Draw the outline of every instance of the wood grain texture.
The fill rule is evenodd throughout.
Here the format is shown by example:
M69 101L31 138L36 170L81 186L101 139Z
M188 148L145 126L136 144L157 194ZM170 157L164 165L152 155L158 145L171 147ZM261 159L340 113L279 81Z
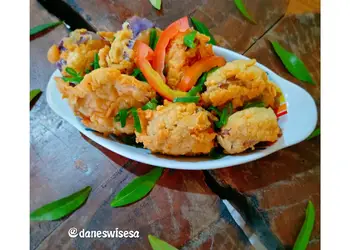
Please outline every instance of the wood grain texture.
M126 19L134 15L145 17L155 22L157 26L164 28L172 22L185 15L193 16L206 24L218 41L219 45L233 49L238 52L242 53L246 50L274 24L284 15L289 4L289 0L246 0L244 1L251 14L257 22L257 25L253 25L246 20L235 6L232 0L182 0L178 1L168 0L162 0L162 11L156 11L151 5L148 0L136 0L132 1L126 0L111 1L103 0L64 0L69 4L95 27L99 30L118 30Z
M153 167L133 162L122 167L117 167L117 171L93 192L85 206L75 213L42 242L39 249L150 249L148 242L147 235L152 234L157 236L177 247L183 247L183 249L196 249L201 248L205 249L209 243L214 248L225 246L221 249L252 249L243 233L228 214L227 209L223 205L218 197L211 192L205 184L202 172L198 171L181 171L165 170L157 184L148 196L138 202L125 207L111 208L109 204L115 194L135 177L130 172L143 172ZM113 230L117 228L121 230L137 230L141 233L139 239L87 239L80 238L70 239L67 234L70 227L75 227L79 230Z
M148 197L139 202L124 208L111 208L109 204L112 198L117 192L134 178L149 171L152 167L130 161L104 148L85 137L81 136L77 130L55 114L46 103L45 92L33 107L30 114L31 189L31 211L47 203L72 193L87 185L92 186L93 190L86 204L76 212L60 220L52 222L31 222L31 249L114 249L118 247L122 249L150 249L147 238L147 234L155 234L177 246L181 246L185 249L205 249L209 246L214 247L225 246L225 249L252 249L246 237L230 216L218 197L209 190L204 181L202 172L186 171L167 171ZM47 82L55 67L47 61L46 54L49 47L67 34L65 27L61 26L31 41L31 89L38 88L45 90ZM126 239L116 240L94 239L69 239L67 234L68 229L73 226L80 229L105 230L117 228L124 230L131 229L140 231L141 238L136 240ZM31 0L31 27L55 20L33 0Z
M299 14L308 12L315 13L320 13L320 0L290 0L290 3L287 10L287 14Z
M63 26L59 26L44 35L35 39L30 42L30 89L40 88L44 92L30 111L30 207L31 211L47 203L72 193L88 185L96 188L104 180L116 171L115 164L107 158L98 150L93 148L85 141L81 137L77 130L55 114L48 106L45 95L46 85L51 74L55 70L55 66L50 64L47 60L46 55L47 51L52 44L59 40L68 33ZM54 222L40 222L31 223L30 228L31 249L37 247L43 239L49 235L64 219ZM57 21L57 19L50 16L36 1L31 0L31 27L48 22Z
M320 227L320 138L315 138L277 152L260 160L235 167L211 171L216 180L223 186L227 185L244 194L252 206L259 212L269 228L280 240L286 246L292 246L303 223L307 201L312 200L316 209L316 221L309 249L319 249ZM316 14L298 15L286 16L249 49L245 55L258 61L271 69L278 74L297 84L309 92L314 98L320 112L320 16ZM271 46L270 41L277 41L283 46L294 53L303 60L316 82L316 87L299 81L289 74Z
M153 234L174 245L186 249L253 249L242 231L232 219L221 201L208 187L201 171L190 171L166 170L159 182L148 197L132 205L120 208L111 208L109 202L118 191L134 178L149 171L153 167L132 161L120 156L81 136L78 131L53 113L46 102L44 93L31 111L31 210L53 200L69 194L87 185L91 185L93 189L91 196L85 205L71 216L55 222L31 222L31 249L150 249L147 238L147 234ZM127 1L123 0L65 0L98 30L117 30L126 19L135 14L149 18L163 28L172 21L185 15L193 16L206 23L221 45L254 58L277 73L306 89L314 97L319 109L320 99L320 27L319 15L312 14L283 17L289 4L289 0L245 0L246 7L259 24L253 25L245 20L234 6L232 0L183 0L179 1L163 0L163 7L161 11L154 10L148 0ZM307 200L311 199L316 207L317 219L309 249L319 249L320 173L319 163L320 155L320 139L316 138L278 152L258 161L240 166L210 172L217 182L224 186L232 187L247 199L249 207L261 215L267 228L287 247L292 245L302 224ZM50 45L67 33L62 25L44 36L31 41L31 89L38 88L44 89L51 73L55 67L46 61L46 52ZM306 64L317 83L316 87L298 81L288 73L270 46L270 39L279 41L283 46L297 54ZM121 230L140 230L140 239L70 239L66 233L70 227L88 230L112 230L117 227ZM31 26L55 20L33 0L31 0ZM262 241L266 240L259 229L255 228Z

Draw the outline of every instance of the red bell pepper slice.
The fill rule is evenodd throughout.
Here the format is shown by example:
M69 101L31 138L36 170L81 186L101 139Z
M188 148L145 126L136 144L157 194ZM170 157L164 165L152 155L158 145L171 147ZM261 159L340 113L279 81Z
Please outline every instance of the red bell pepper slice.
M188 93L180 91L171 89L164 81L159 73L153 69L149 61L148 60L152 59L153 52L151 48L147 45L141 41L137 40L134 46L134 50L136 54L135 62L137 66L141 71L145 77L147 81L155 91L159 93L163 98L173 101L177 97L184 97ZM154 61L154 56L153 59Z
M180 90L184 91L188 91L194 86L201 75L205 72L206 72L215 67L220 67L224 65L225 65L226 61L223 57L215 56L210 56L212 57L205 58L198 61L191 66L191 67L187 68L180 82L178 83L177 88Z
M158 41L154 51L154 59L152 63L153 64L153 68L159 73L163 80L165 80L163 73L165 61L166 49L171 39L175 37L179 32L183 32L190 28L189 25L187 16L185 16L169 25L161 34Z

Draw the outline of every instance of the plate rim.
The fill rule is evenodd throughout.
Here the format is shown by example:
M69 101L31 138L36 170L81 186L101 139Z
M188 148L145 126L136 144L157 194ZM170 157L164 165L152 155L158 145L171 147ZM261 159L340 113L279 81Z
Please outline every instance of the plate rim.
M305 133L305 138L300 138L290 143L285 143L283 136L274 144L265 149L242 155L228 155L219 159L210 159L206 156L204 162L203 160L195 162L187 161L179 161L179 158L194 159L199 157L178 156L174 157L164 156L169 158L155 158L156 154L151 154L148 149L141 149L131 146L96 135L94 132L86 130L84 126L80 123L70 108L69 109L72 114L76 119L72 120L66 115L62 114L57 106L58 104L53 102L52 90L52 86L54 83L54 89L60 94L53 79L53 77L62 75L57 68L54 72L53 71L46 88L46 100L52 110L61 117L73 126L80 132L95 142L111 151L129 159L139 162L155 166L166 168L188 170L209 170L235 166L260 159L273 153L280 150L296 144L302 141L315 129L317 122L317 108L314 100L306 90L295 84L283 78L267 67L257 62L256 65L261 68L270 75L279 80L279 82L304 93L307 97L313 99L310 103L310 107L314 114L313 115L316 119L313 124ZM250 58L228 49L217 46L212 46L215 54L219 53L230 54L234 57L248 60ZM137 150L142 150L142 154L135 154ZM60 99L68 105L67 99ZM275 82L280 87L281 87L279 83ZM110 146L111 142L114 145ZM202 156L198 158L205 158ZM144 153L148 150L147 154Z

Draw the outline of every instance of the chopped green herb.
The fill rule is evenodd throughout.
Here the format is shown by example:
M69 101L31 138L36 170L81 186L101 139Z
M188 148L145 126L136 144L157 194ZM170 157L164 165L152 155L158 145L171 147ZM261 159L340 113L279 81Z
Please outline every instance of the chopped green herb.
M135 68L132 73L131 76L137 77L141 72L142 71L138 68Z
M212 111L217 112L215 113L219 116L221 116L221 112L217 107L211 106L208 108L208 111Z
M220 128L226 125L228 120L228 111L226 107L222 110L220 117L219 116L219 121L216 121L215 124L217 128Z
M65 70L67 73L71 75L71 77L62 77L62 80L66 82L71 82L77 84L78 84L83 80L83 76L77 72L72 68L68 67L66 67Z
M293 247L293 250L302 250L307 249L307 248L309 241L313 228L315 220L315 209L313 203L309 200L306 210L306 214L303 226L302 226L301 230Z
M196 32L195 30L185 35L183 40L185 45L190 48L195 48L196 46L195 41L194 43L196 35L197 31Z
M92 65L94 70L100 68L99 62L99 58L98 53L95 53L94 58L94 60L92 64L90 65Z
M141 108L143 109L141 110L155 110L158 104L158 103L157 99L153 98Z
M213 148L212 148L209 154L210 157L214 159L219 159L225 156L224 152L223 154L223 149L220 147L215 147Z
M209 31L209 29L201 22L193 17L191 17L191 20L195 29L196 30L201 33L210 37L210 41L208 43L215 45L216 45L216 42L214 38Z
M207 109L210 111L215 111L219 117L219 121L217 121L216 120L215 125L217 128L221 128L227 124L228 118L229 116L233 114L233 107L232 103L228 103L223 109L224 110L220 111L215 107L211 106Z
M213 68L207 72L209 73L207 74L210 74L214 72L218 69L219 69L219 67L215 67Z
M136 131L140 133L142 132L141 124L140 121L137 110L135 107L132 107L131 110L130 109L132 115L134 119L134 126Z
M157 35L157 30L154 28L152 28L150 32L150 34L149 45L152 50L154 50L158 41L159 37Z
M43 31L47 29L55 27L59 25L63 24L63 21L59 21L57 22L53 22L49 23L36 26L30 29L30 36L34 35Z
M139 68L136 68L132 71L134 72L130 75L133 76L137 79L141 81L147 82L146 78L144 76Z
M187 96L196 96L197 94L202 92L204 88L204 84L207 78L207 76L218 69L218 67L215 67L213 68L207 72L203 73L200 78L199 78L197 83L196 86L192 87L192 89L188 91Z
M120 109L122 110L118 110L120 111L118 112L121 125L122 129L123 128L125 127L127 118L129 114L129 111L125 109Z
M65 71L72 76L78 76L79 75L73 68L67 67L66 66Z
M244 109L255 107L265 107L265 106L264 102L258 101L256 102L250 102L244 105L243 108Z
M190 103L195 102L193 103L198 103L198 102L200 98L199 96L187 96L183 97L179 97L175 98L173 102L175 103L178 102L186 103Z
M204 72L206 73L203 73L201 77L200 77L196 86L192 87L192 89L188 91L187 95L190 96L196 96L198 92L199 93L202 92L204 87L204 84L206 80L208 73L209 72Z

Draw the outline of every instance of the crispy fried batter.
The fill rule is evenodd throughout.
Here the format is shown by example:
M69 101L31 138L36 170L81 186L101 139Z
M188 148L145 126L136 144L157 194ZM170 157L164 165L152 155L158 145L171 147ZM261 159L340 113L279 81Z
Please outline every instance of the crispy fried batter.
M172 103L165 100L164 102L164 106L158 106L156 110L139 111L139 114L142 127L142 133L135 132L137 137L137 142L142 142L144 146L152 151L170 155L190 155L207 154L214 146L214 141L216 134L212 128L212 120L217 119L208 112L202 108L197 106L193 103Z
M62 75L67 75L64 69L67 67L71 67L77 72L84 74L85 70L91 69L91 63L93 62L95 54L109 42L99 39L94 39L97 35L84 29L78 29L70 33L69 37L63 38L61 42L60 46L54 45L49 49L47 56L49 61L52 63L62 62L60 66L59 65Z
M233 154L239 153L244 151L249 148L253 148L253 146L259 142L263 141L267 141L272 142L277 140L280 133L280 129L278 125L277 118L275 114L271 108L255 108L249 108L235 113L229 117L227 125L222 128L220 133L217 138L220 145L224 148L226 153Z
M136 38L136 40L139 40L143 42L148 45L149 45L150 37L150 33L151 29L146 29L148 30L145 30L141 32L140 33ZM162 32L163 31L158 28L155 28L157 33L158 38L160 36Z
M82 123L86 126L102 133L106 135L111 133L118 134L124 133L131 134L134 132L133 120L130 116L127 121L127 125L122 129L119 122L114 122L114 117L120 109L126 109L132 107L141 107L156 95L153 89L147 84L136 79L132 76L121 74L120 71L114 68L101 68L91 72L85 76L82 82L74 87L70 86L68 82L64 82L61 78L56 77L57 86L63 97L68 99L69 104L76 115L82 118Z
M110 47L108 46L104 47L99 53L100 63L101 61L101 67L111 67L115 68L119 70L123 73L130 74L134 67L134 63L133 56L134 58L134 53L130 45L133 37L133 33L129 26L130 25L126 22L122 25L122 29L114 34L115 39L113 41Z
M195 40L196 45L195 48L188 48L184 43L184 36L192 31L192 29L190 29L185 32L178 34L175 38L171 40L167 48L167 51L165 59L167 84L172 88L175 89L178 83L180 82L186 68L190 66L200 59L214 55L212 49L212 45L206 43L211 39L209 37L204 35L197 32Z
M268 80L267 74L263 70L256 66L255 67L256 60L237 60L228 63L209 75L205 83L207 90L202 95L203 101L208 105L219 106L231 101L235 108L245 105L243 103L256 99L262 100L266 106L270 106L274 108L278 107L278 100L279 94L274 84Z

